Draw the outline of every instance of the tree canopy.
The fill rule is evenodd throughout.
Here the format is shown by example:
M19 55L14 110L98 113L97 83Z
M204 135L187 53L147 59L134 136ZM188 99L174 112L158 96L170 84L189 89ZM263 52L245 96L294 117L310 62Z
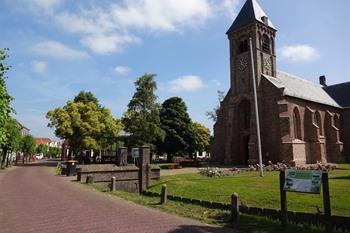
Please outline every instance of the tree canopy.
M24 135L26 136L22 137L21 144L21 151L26 154L34 154L36 150L36 144L33 136L31 135Z
M210 131L208 128L201 124L197 122L193 122L192 127L193 125L194 137L194 144L193 146L195 151L202 152L207 151L209 150L210 140Z
M112 116L109 109L99 106L98 102L91 92L80 92L78 96L73 101L69 100L65 106L49 111L46 116L49 121L48 126L54 129L56 136L62 139L68 139L70 147L75 154L82 150L87 149L96 149L94 150L102 149L108 141L115 141L122 127L122 125L120 121Z
M136 90L133 96L128 105L128 108L123 117L122 122L125 127L125 131L131 134L131 145L154 145L158 141L163 141L164 137L164 132L160 126L159 110L160 106L156 101L157 97L154 92L158 88L154 79L155 75L153 74L146 74L141 77L135 82Z
M181 98L177 97L171 97L163 102L162 107L160 113L161 126L165 133L165 138L164 142L159 145L160 149L165 151L168 155L168 160L171 161L173 156L182 153L194 153L193 146L195 140L194 135L193 129L192 122L187 112L187 108L184 102Z
M4 144L6 141L7 135L5 126L10 117L10 114L13 110L10 105L10 104L13 99L9 94L6 87L5 77L6 73L9 69L10 68L6 65L5 61L8 56L6 52L7 49L3 49L5 50L0 50L0 146Z

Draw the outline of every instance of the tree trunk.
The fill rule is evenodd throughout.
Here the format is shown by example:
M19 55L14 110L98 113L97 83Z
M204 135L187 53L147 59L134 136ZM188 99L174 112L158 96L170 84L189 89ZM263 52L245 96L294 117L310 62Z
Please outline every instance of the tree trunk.
M2 154L1 165L2 170L4 168L7 155L8 148L7 150L7 148L3 148Z

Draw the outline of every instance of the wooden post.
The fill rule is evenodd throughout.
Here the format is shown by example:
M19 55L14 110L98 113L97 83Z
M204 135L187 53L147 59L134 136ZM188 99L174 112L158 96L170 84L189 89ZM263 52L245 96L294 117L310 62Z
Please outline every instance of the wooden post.
M112 193L114 191L116 191L116 177L112 177L111 182L111 189Z
M93 182L93 176L92 175L88 175L86 178L86 183L88 184L92 184Z
M328 174L327 172L323 172L322 175L323 197L324 212L325 220L325 225L326 231L327 233L331 233L333 229L332 229L331 210L330 200L329 187L328 178Z
M161 204L166 204L167 200L167 185L165 184L162 185L161 196Z
M237 193L235 193L231 195L231 221L234 222L238 222L240 214L239 211L239 198Z
M280 171L280 190L281 208L281 214L280 219L281 217L281 222L282 226L286 226L287 224L287 208L286 191L282 188L284 188L285 176L285 171Z

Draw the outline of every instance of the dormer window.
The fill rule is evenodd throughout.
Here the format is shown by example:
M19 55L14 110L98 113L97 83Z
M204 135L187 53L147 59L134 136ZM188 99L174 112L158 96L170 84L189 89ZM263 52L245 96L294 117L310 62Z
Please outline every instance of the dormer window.
M263 52L268 53L270 53L270 41L267 35L263 35L262 42L262 48Z
M262 16L261 19L262 20L264 24L268 25L268 17L266 16Z
M239 44L238 50L238 54L243 53L248 51L248 40L246 39L242 40L241 40Z

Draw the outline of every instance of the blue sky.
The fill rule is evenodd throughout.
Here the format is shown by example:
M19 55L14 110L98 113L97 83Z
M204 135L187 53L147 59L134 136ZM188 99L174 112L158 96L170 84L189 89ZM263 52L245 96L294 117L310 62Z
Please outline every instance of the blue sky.
M0 48L8 47L10 56L7 63L12 66L7 83L10 94L15 97L13 105L17 112L16 118L29 128L34 136L54 138L53 130L47 128L46 111L64 105L68 99L72 99L80 90L92 91L103 105L111 109L114 116L121 117L135 89L133 82L144 73L156 73L158 86L157 94L160 102L172 96L181 96L186 103L192 119L212 128L213 122L207 119L205 112L214 108L217 103L217 90L227 91L229 87L229 64L228 41L225 34L244 2L243 0L121 0L117 1L97 0L1 0L0 17ZM350 51L349 47L350 35L350 0L311 0L303 1L281 0L257 0L278 30L276 42L277 54L277 69L298 75L308 80L318 82L319 75L326 75L328 84L350 81Z

